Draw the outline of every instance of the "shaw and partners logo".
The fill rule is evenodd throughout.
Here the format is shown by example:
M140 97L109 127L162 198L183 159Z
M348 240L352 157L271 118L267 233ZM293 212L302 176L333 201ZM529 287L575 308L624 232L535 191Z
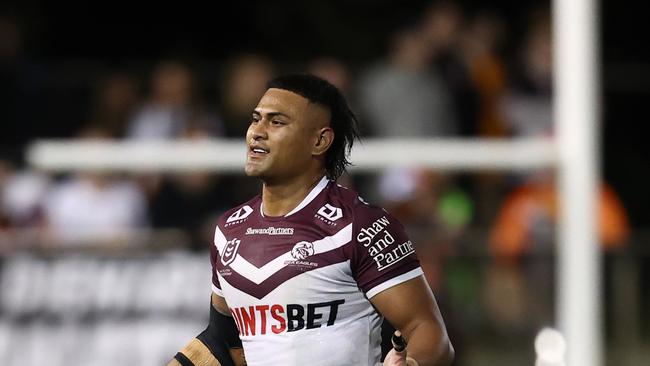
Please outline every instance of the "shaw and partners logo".
M221 261L224 266L226 266L233 262L236 257L237 253L241 240L234 238L233 240L227 241L225 245L221 254Z
M326 204L320 208L315 216L329 225L336 226L335 221L343 217L342 210L341 208L335 207L329 204Z
M274 227L262 228L252 228L248 227L246 231L246 235L294 235L294 228L278 228Z
M250 206L246 205L237 210L227 218L225 227L226 226L232 225L243 222L253 211L253 210Z
M412 242L410 240L394 246L396 240L392 233L387 228L391 223L385 215L375 221L367 227L361 229L356 238L358 242L368 249L368 253L375 262L378 271L382 271L405 258L409 255L415 252Z

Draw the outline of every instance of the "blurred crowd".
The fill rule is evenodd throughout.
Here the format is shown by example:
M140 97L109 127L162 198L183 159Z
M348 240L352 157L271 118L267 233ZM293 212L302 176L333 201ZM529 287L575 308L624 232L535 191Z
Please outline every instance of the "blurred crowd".
M2 125L0 159L0 253L15 249L15 234L28 232L37 244L48 247L92 244L113 245L137 232L174 227L186 232L191 248L203 250L211 242L214 220L220 213L258 193L259 183L236 175L199 173L130 175L98 173L48 174L26 167L22 157L29 142L42 137L70 137L81 139L169 140L174 139L243 138L252 112L270 77L287 72L309 72L325 78L343 91L359 118L362 137L469 137L492 138L521 137L553 137L551 89L551 30L548 10L531 11L524 34L509 34L508 21L496 12L480 11L467 14L453 2L436 2L392 31L383 58L352 65L342 57L319 57L301 64L287 60L277 60L258 52L237 53L213 66L180 57L162 59L141 70L108 66L83 73L92 87L80 94L78 85L67 85L67 89L49 90L53 76L21 54L21 29L11 18L0 18L0 118ZM410 230L429 280L446 309L457 309L449 315L451 326L472 329L477 302L491 303L495 326L517 329L531 323L524 315L539 297L549 296L543 287L531 292L527 281L543 275L548 286L549 266L530 265L525 254L552 251L557 205L552 171L529 174L498 172L444 174L424 169L410 168L343 177L344 183L395 214ZM601 239L609 251L624 246L629 231L625 209L612 188L603 181L600 206ZM457 258L457 253L488 254L502 265L481 274L484 283L478 284L480 268ZM62 90L67 90L78 102L69 115L56 115ZM552 320L549 306L537 313L541 322ZM486 229L475 236L475 227ZM61 126L48 121L66 121ZM504 295L512 300L504 304Z
M111 66L84 72L92 89L82 96L78 86L52 87L54 76L21 54L22 29L9 18L0 18L0 48L2 141L0 226L5 230L17 227L43 227L66 243L95 234L102 236L121 235L129 229L181 226L195 233L202 219L241 202L257 190L257 184L239 185L232 191L232 177L199 174L168 176L151 175L134 177L100 174L76 174L52 177L29 169L22 160L27 144L37 138L56 137L88 139L168 140L172 139L243 138L251 113L270 78L284 72L309 72L327 79L345 93L359 119L363 137L467 137L552 136L550 23L547 11L541 10L531 13L528 29L513 53L503 51L514 42L507 37L507 22L496 13L484 11L466 15L454 2L437 2L398 24L386 41L386 55L361 65L349 65L344 58L319 57L302 64L288 66L257 52L238 53L221 62L208 74L193 60L173 58L158 60L143 71ZM440 209L437 220L454 232L483 212L495 212L495 201L483 208L481 202L496 200L478 196L486 189L495 197L493 186L513 185L512 177L485 174L471 179L412 170L391 170L362 182L358 190L415 218ZM52 108L66 92L74 95L75 106ZM410 201L420 202L420 208L404 208ZM355 177L348 177L349 184L357 183ZM429 194L426 199L415 196Z

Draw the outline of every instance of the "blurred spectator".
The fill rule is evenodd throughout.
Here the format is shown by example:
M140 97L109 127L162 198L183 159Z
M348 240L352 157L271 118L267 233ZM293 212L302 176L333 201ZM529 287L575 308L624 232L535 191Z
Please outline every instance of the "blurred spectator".
M105 76L100 82L95 94L93 103L89 119L91 125L98 126L107 131L111 137L118 138L125 136L128 123L133 116L135 106L139 101L139 92L137 82L131 75L123 72L114 72Z
M460 28L463 22L463 14L457 3L450 1L433 1L425 10L423 15L421 28L426 41L432 49L432 52L436 55L449 52L455 47L460 33Z
M359 101L362 107L361 122L367 124L368 129L362 126L362 130L370 130L372 134L382 137L408 137L447 136L455 133L455 124L450 97L439 77L429 69L432 54L431 49L417 29L407 28L399 31L392 36L390 49L386 60L370 67L362 76L359 82Z
M484 293L491 321L503 331L522 331L536 329L540 326L551 323L553 319L554 277L554 264L551 256L556 237L556 227L559 205L554 177L551 172L543 172L532 176L523 184L512 191L503 203L490 234L490 249L496 260L498 265L491 268L486 275L486 284ZM603 248L608 251L620 248L625 244L629 234L629 226L626 212L616 193L607 185L601 184L597 205L599 237ZM504 304L503 298L509 298L508 304Z
M0 233L10 228L11 222L7 209L4 208L5 204L5 195L4 193L7 182L11 176L11 165L7 160L0 159L0 189L4 192L0 196ZM0 241L0 245L3 243Z
M221 109L225 122L225 132L228 137L239 138L244 138L249 124L252 112L266 89L266 84L274 75L274 66L269 59L261 55L255 54L243 54L232 58L225 67L220 89L221 96L220 100Z
M504 202L499 212L490 237L490 247L496 258L509 259L517 259L526 253L535 252L547 252L552 249L552 245L555 241L555 226L558 211L557 192L553 176L549 171L531 176L528 181L511 192ZM621 247L626 241L629 231L629 227L626 212L620 200L611 187L601 185L598 204L598 230L603 247L607 249L613 249Z
M0 159L0 257L6 253L10 253L15 249L33 245L38 240L44 224L43 205L50 183L50 178L39 172L26 169L18 169L9 161Z
M202 250L206 248L206 244L213 242L214 232L214 224L219 215L232 207L229 190L222 182L222 178L210 173L200 173L196 173L177 175L158 181L156 186L148 189L151 225L155 228L165 229L170 228L179 228L183 230L190 236L194 249Z
M45 214L48 229L54 241L58 243L110 242L128 239L131 234L144 226L146 215L146 208L144 198L136 185L127 180L96 173L80 173L74 177L58 184L49 192L45 204Z
M518 66L515 70L510 92L505 101L504 108L509 128L515 136L547 136L553 133L552 88L552 47L550 15L545 11L535 12L525 38Z
M136 230L145 227L147 215L145 198L137 185L127 179L123 179L107 173L86 172L77 174L54 185L47 194L44 204L45 219L49 235L49 239L55 244L113 243L128 239ZM85 129L79 137L87 139L99 139L108 137L108 132L99 128L91 127Z
M463 54L462 39L463 29L465 22L463 11L456 2L446 1L437 1L430 4L424 12L420 28L422 36L432 52L430 66L437 74L448 95L448 107L454 117L454 133L463 136L475 136L477 132L477 121L479 110L478 98L471 72L470 59Z
M505 28L504 20L494 13L486 12L479 12L468 23L461 35L460 48L464 63L467 67L471 81L478 97L478 107L476 133L483 137L504 137L507 132L505 118L502 112L501 104L506 91L507 81L506 65L499 52Z
M350 74L348 68L341 60L331 57L321 57L313 60L308 64L307 72L320 77L326 80L339 89L344 95L349 95L352 81L350 78Z
M41 226L43 218L42 213L42 202L49 187L50 181L46 175L30 170L13 171L7 166L1 169L5 172L0 174L4 176L0 181L1 196L0 199L0 210L1 214L5 219L8 226L12 228L33 228Z
M357 86L352 77L351 71L349 67L345 62L338 58L325 56L313 59L308 63L307 72L323 78L338 88L345 96L351 110L357 115L361 110L358 99L358 93L356 93ZM363 126L357 126L361 128L360 134L364 135L366 131L362 128Z
M173 61L165 61L158 64L155 69L151 81L151 90L149 99L139 110L130 124L127 135L132 138L147 139L168 139L180 137L197 130L202 131L210 135L221 133L221 126L216 117L207 113L199 104L195 95L193 75L188 67L181 63Z
M510 133L502 107L507 88L508 77L506 67L506 63L501 54L501 47L505 31L505 22L499 15L488 10L480 10L469 19L460 33L458 42L459 52L459 60L464 65L465 81L472 84L463 87L471 97L462 99L469 107L465 112L465 126L474 126L466 131L479 137L505 137ZM465 181L469 186L468 190L475 197L476 207L476 223L480 225L489 225L500 203L502 190L503 192L507 176L502 172L494 171L475 173ZM467 114L474 108L474 115ZM473 102L477 103L472 107Z
M220 103L220 110L224 118L226 136L244 141L253 111L266 89L267 82L275 76L275 65L264 55L253 53L237 54L227 62L222 70L222 75L219 81ZM234 206L242 203L259 193L259 187L260 183L256 180L240 175L223 176L220 180L220 187L237 187L228 192L227 198L230 205Z

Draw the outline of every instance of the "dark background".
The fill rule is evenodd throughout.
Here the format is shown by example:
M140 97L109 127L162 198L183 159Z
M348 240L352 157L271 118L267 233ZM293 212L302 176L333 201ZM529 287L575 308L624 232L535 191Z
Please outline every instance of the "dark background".
M33 75L41 75L53 85L67 85L68 94L47 96L44 109L30 111L35 119L48 122L18 128L2 126L2 143L25 142L34 137L70 137L83 121L84 106L77 103L88 96L87 78L96 67L148 69L156 60L167 56L182 57L201 65L219 61L237 51L262 50L275 60L291 64L321 55L337 55L354 67L380 56L384 50L386 37L393 28L411 20L428 1L314 1L282 0L198 3L182 2L141 4L134 2L90 2L82 4L63 4L56 2L40 4L26 2L0 4L0 12L18 19L24 30L24 66ZM602 165L604 177L619 193L629 213L632 225L637 227L650 225L650 206L647 190L650 185L646 129L650 91L650 34L642 2L624 2L604 1L601 5L602 66L603 94ZM508 22L508 44L514 44L524 28L528 9L545 2L501 0L490 2L489 9L501 13ZM469 13L487 5L479 1L468 0L460 2ZM512 52L506 47L504 53Z

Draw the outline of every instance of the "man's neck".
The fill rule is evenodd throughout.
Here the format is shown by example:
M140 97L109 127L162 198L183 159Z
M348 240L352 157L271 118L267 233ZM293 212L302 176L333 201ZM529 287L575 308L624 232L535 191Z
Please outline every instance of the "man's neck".
M309 193L319 182L325 174L323 171L315 174L304 175L293 179L287 182L272 184L264 182L262 190L263 214L271 217L284 216L290 212L302 202Z

